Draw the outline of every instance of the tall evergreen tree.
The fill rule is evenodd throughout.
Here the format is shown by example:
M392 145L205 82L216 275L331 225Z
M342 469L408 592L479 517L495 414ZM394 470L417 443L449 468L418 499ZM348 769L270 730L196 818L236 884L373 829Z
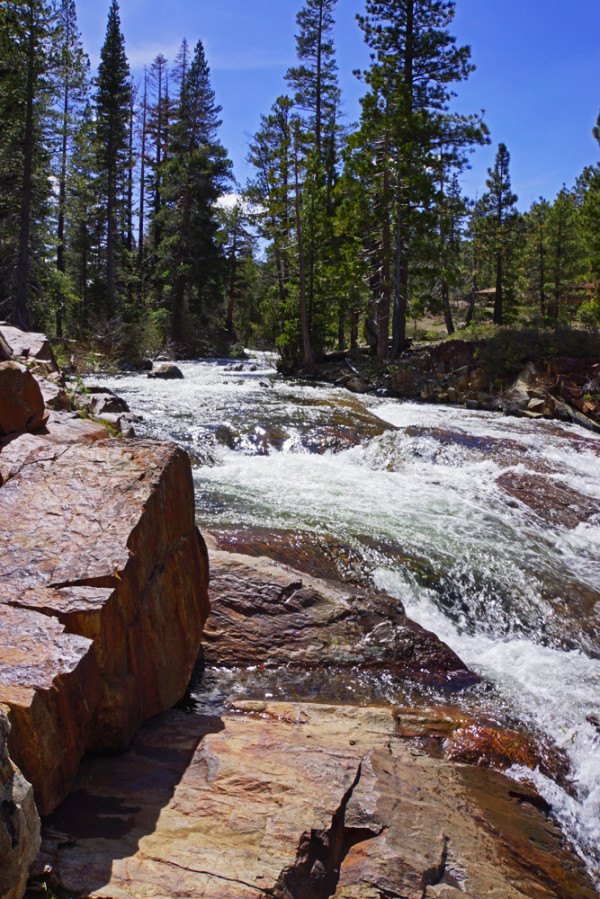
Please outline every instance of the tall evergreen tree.
M102 47L95 93L97 162L104 202L106 226L106 284L109 315L117 311L122 287L120 283L122 242L119 238L119 233L123 234L124 196L129 159L129 129L132 88L129 69L121 27L117 0L112 0L109 12L105 41Z
M502 326L504 317L504 296L507 262L511 248L514 243L514 230L518 217L516 209L517 196L512 193L509 169L510 155L505 144L500 142L493 169L488 169L488 178L486 182L488 190L481 198L483 215L481 220L490 251L494 261L495 275L494 323Z
M294 214L291 207L292 163L292 101L287 97L281 96L274 104L269 115L261 117L261 125L251 143L248 158L256 171L256 177L249 187L248 196L256 202L260 211L257 217L257 224L260 235L267 244L267 261L266 270L274 270L273 282L277 285L275 300L268 311L269 297L265 300L265 315L276 324L273 329L279 336L281 342L289 315L287 305L290 298L291 258L291 231Z
M473 69L468 46L459 47L448 29L454 16L455 3L450 0L366 0L366 15L357 17L373 59L370 69L362 74L369 90L363 101L359 147L363 144L368 158L363 167L373 199L379 208L380 232L375 242L375 255L380 291L378 306L378 357L381 362L387 354L391 296L393 292L393 355L405 340L410 267L418 253L419 234L435 225L435 202L440 181L439 164L448 165L448 147L452 153L452 167L458 171L466 165L468 151L475 145L487 141L487 132L479 116L458 116L449 111L453 85L467 78Z
M172 151L166 165L164 185L165 204L163 237L159 252L162 258L162 280L172 282L171 301L171 341L177 348L184 344L184 318L187 304L193 315L217 302L221 295L221 286L218 282L224 272L223 257L216 240L218 226L214 204L231 178L231 165L217 135L221 108L216 103L203 46L199 40L182 84L177 122L172 127Z
M2 283L0 287L0 305L5 315L21 326L27 327L33 323L32 296L39 282L39 269L43 264L43 232L50 191L48 146L50 139L48 112L52 95L50 78L52 37L55 24L52 5L46 0L6 0L0 7L0 116L3 125L0 131L0 271Z
M56 95L56 103L58 114L58 132L59 142L56 167L58 183L57 236L56 264L59 272L66 273L66 246L65 225L70 189L68 184L69 162L73 150L74 136L80 123L83 111L89 95L89 59L83 50L80 33L77 24L77 14L74 0L61 0L58 15L58 25L56 41L57 59L55 71ZM60 297L56 311L56 333L59 338L63 336L63 301Z
M302 242L302 265L298 264L298 275L304 280L304 291L298 282L298 290L305 293L308 332L312 342L321 347L327 342L327 324L334 302L329 293L328 268L333 249L334 196L333 191L337 173L338 147L341 130L338 124L340 95L333 37L334 13L337 0L307 0L297 16L296 50L299 64L287 70L286 79L293 92L295 105L299 109L298 124L302 123L302 136L298 135L299 168L303 171L302 189L295 197L295 202L300 196L302 205L300 218L303 224L303 234L297 233L297 251L299 257Z

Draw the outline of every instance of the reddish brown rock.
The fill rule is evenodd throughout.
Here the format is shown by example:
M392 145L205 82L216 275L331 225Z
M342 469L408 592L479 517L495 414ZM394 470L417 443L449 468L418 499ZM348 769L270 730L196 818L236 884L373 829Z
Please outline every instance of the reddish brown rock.
M203 639L207 663L229 666L265 665L270 666L288 665L307 668L354 667L381 669L458 685L476 682L479 678L464 665L454 652L434 635L407 618L399 602L380 592L317 579L279 565L268 559L250 558L216 551L211 556L211 613Z
M42 814L51 810L68 791L76 774L79 761L89 744L91 721L102 694L102 688L97 660L89 639L65 632L65 628L57 619L28 610L0 604L0 702L8 711L11 728L8 746L12 757L28 780L33 784L37 803Z
M24 892L30 867L36 857L40 843L40 823L31 787L13 763L8 753L9 723L0 709L0 898L5 899L20 899Z
M552 526L571 529L599 515L600 511L597 501L578 492L557 480L530 473L524 474L514 471L507 471L495 481L505 491L528 507L546 523Z
M51 866L54 885L72 895L109 899L179 899L182 895L208 899L374 899L385 896L412 899L483 899L596 899L597 894L579 859L565 846L555 825L546 816L537 794L498 773L437 760L416 752L393 736L394 712L383 708L240 702L218 719L172 711L147 723L129 752L120 758L85 761L74 791L50 821L39 865Z
M558 748L545 742L536 743L531 737L523 733L501 727L495 722L475 718L464 710L456 707L448 706L431 708L418 707L410 708L401 708L396 711L396 736L435 758L445 758L452 761L504 771L517 764L531 769L539 768L543 773L566 787L570 768L568 759Z
M0 437L17 432L32 431L42 426L45 420L44 401L39 386L31 373L18 363L9 361L0 363Z
M84 748L124 749L143 720L173 705L184 693L196 658L203 624L208 611L207 591L208 568L205 548L194 521L193 484L187 455L173 445L136 441L104 440L70 445L45 441L0 489L0 604L42 613L45 620L93 642L93 651L102 679L102 694L98 702L82 688L83 697L94 713L90 726L81 722L82 744L66 741L61 762L65 788ZM66 793L60 784L46 796L47 771L43 765L37 771L27 771L46 810L56 804ZM25 746L35 739L44 741L46 730L28 731L29 720L15 716L14 740L16 746ZM29 685L34 692L48 689L44 682L36 685L34 677ZM51 754L49 745L42 747L41 754Z
M215 543L215 549L256 557L264 556L321 579L350 581L356 583L367 583L369 572L365 559L349 545L342 542L329 535L320 535L317 542L313 533L270 528L253 528L241 530L219 530L212 533Z
M58 365L48 339L44 333L26 332L2 322L0 326L0 334L8 345L14 357L26 358L32 361L48 363L50 371L58 371Z
M109 437L108 431L100 424L90 420L78 418L74 413L51 412L45 425L34 434L27 433L8 436L0 441L0 484L15 476L19 471L35 453L54 452L51 448L56 444L68 444L76 442L92 442Z

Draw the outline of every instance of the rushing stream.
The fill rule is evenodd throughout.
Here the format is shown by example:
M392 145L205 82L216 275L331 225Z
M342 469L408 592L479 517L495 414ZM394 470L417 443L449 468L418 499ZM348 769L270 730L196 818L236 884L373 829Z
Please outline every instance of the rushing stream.
M508 418L489 413L354 396L341 389L286 382L276 377L267 355L238 371L223 363L183 363L184 381L149 380L141 374L102 379L102 383L118 392L143 419L135 428L138 436L175 440L189 451L193 459L199 526L222 535L247 532L299 535L318 544L335 538L358 571L404 603L408 615L443 638L469 666L482 674L486 683L461 700L507 723L517 721L538 737L549 739L569 756L572 786L568 792L537 771L513 769L511 774L534 781L600 883L600 439L573 426ZM211 672L203 687L210 697L241 691L279 698L387 702L415 701L389 679L353 673L321 683L309 674L291 681L279 674ZM530 484L538 485L535 502L527 491Z

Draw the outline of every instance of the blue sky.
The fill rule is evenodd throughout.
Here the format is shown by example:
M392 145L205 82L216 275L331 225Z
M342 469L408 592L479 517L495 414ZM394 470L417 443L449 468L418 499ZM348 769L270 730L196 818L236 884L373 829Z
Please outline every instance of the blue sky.
M600 110L600 1L592 0L499 0L457 0L453 31L460 43L470 44L476 71L457 90L456 108L462 112L486 111L485 118L491 133L492 146L477 150L462 184L470 197L485 190L486 169L493 164L497 143L505 142L511 154L511 176L523 210L541 195L551 200L565 182L569 187L584 167L599 160L600 150L590 133ZM184 36L192 44L203 39L219 104L223 107L221 137L233 160L237 179L242 183L252 172L245 162L249 138L275 99L285 90L284 73L295 57L295 17L303 0L144 0L120 0L121 22L131 67L136 78L160 51L172 61ZM363 10L363 0L338 0L336 39L347 123L357 121L362 87L351 71L367 64L367 54L354 16ZM78 15L85 46L95 67L104 38L109 0L78 0Z

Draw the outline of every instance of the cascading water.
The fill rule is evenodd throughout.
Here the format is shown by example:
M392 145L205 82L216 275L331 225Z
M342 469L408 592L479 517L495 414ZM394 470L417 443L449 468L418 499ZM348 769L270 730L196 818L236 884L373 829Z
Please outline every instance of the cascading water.
M410 616L436 633L486 679L489 689L464 698L504 721L518 720L536 734L549 738L569 756L572 785L567 791L539 772L514 768L513 776L534 781L600 883L600 560L600 439L573 426L506 418L495 414L353 396L343 390L286 382L276 377L266 354L238 372L222 363L183 363L184 381L148 380L139 374L102 379L145 418L136 428L139 436L176 440L190 452L194 464L199 526L210 531L265 529L313 534L315 542L331 536L350 547L377 586L402 600ZM392 682L370 678L361 701L400 701ZM537 500L533 503L527 489L537 484Z

